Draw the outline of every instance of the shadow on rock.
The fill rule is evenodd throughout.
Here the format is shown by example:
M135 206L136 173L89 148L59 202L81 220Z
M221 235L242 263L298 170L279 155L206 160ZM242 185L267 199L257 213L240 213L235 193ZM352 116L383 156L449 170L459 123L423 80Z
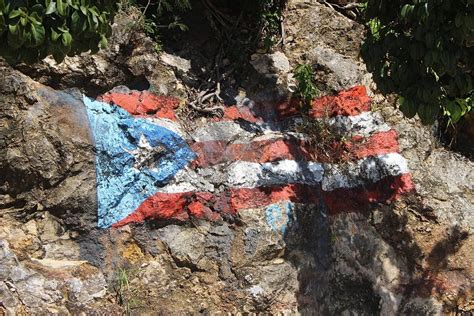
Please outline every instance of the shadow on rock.
M432 217L432 212L422 206L416 196L410 196L401 201L388 205L381 205L360 213L344 213L328 216L323 206L295 206L292 219L284 235L285 247L285 256L298 272L299 289L297 293L298 311L305 315L372 315L379 314L430 315L440 313L463 312L462 305L469 301L470 293L467 271L452 271L454 264L449 262L453 255L464 256L460 251L469 236L468 232L456 225L437 235L440 228ZM418 232L424 227L437 242L426 243L427 238Z

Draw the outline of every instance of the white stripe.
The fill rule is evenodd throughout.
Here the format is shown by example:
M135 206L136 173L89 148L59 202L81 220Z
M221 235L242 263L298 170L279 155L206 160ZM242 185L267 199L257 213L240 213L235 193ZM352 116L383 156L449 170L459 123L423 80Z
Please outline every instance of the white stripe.
M292 184L321 184L324 191L330 191L340 188L352 188L376 182L388 176L398 176L409 172L406 161L399 153L391 153L374 157L370 157L354 162L349 162L341 164L325 164L314 162L297 162L293 160L284 160L271 163L261 163L238 161L231 163L217 165L207 168L199 168L195 170L187 169L180 171L170 185L161 188L158 192L169 193L175 193L193 191L201 191L214 192L223 185L227 187L242 188L253 188L263 186L270 186Z
M178 123L172 120L163 118L146 117L145 119L161 127L168 129L177 134L182 138L184 139L188 139L189 138Z
M286 123L279 122L275 125L263 123L241 123L234 121L222 121L218 122L209 122L203 126L196 129L191 133L191 137L195 142L216 141L227 141L237 143L245 143L251 141L255 141L255 137L262 135L269 135L276 137L281 137L281 132L288 133L289 127L281 127ZM379 113L369 112L364 112L355 116L337 116L329 119L329 125L336 125L338 130L342 133L352 136L359 135L367 137L377 132L385 132L391 129L385 122ZM293 125L301 120L301 118L295 118L290 120L285 125Z
M409 172L406 161L399 153L391 153L389 154L366 158L353 163L339 165L335 164L325 166L325 174L322 183L322 189L325 191L331 191L338 188L351 188L367 184L376 182L388 176L398 176Z
M365 136L366 137L378 132L386 132L391 129L389 125L384 122L383 118L380 113L376 112L372 112L364 112L358 115L354 116L337 116L329 120L331 125L335 124L340 130L354 136L357 135Z

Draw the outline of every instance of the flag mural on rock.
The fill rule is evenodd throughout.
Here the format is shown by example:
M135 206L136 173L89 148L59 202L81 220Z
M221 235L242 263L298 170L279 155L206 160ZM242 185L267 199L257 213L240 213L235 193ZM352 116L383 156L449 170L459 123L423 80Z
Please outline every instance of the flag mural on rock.
M234 216L242 209L266 208L271 226L281 216L278 205L291 205L295 203L314 204L331 214L361 210L371 203L389 202L414 189L405 159L399 153L397 134L377 114L370 111L370 101L364 87L356 87L335 96L324 97L314 101L309 116L315 119L324 119L344 134L343 150L337 152L335 159L320 159L308 141L306 135L294 132L293 126L300 118L296 103L288 102L270 106L227 106L222 117L202 119L194 122L192 127L178 119L176 112L179 102L171 98L156 96L148 92L121 90L112 91L95 100L84 98L96 147L96 162L98 209L98 226L104 228L142 222L148 219L186 220L192 217L214 220ZM289 206L282 212L288 212Z

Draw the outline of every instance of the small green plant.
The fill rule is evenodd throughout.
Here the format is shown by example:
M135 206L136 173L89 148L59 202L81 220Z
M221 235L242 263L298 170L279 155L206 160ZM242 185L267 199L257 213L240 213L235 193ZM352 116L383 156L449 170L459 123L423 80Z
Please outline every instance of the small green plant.
M123 306L124 306L127 312L129 311L128 300L128 294L130 290L128 274L127 270L123 268L119 268L115 276L115 291L116 289L118 303Z
M315 77L312 66L308 64L300 64L295 67L294 72L297 83L295 94L299 101L302 117L302 121L296 125L296 132L306 135L306 142L314 159L318 161L331 162L338 162L346 158L348 154L346 148L347 141L345 137L337 126L331 123L327 108L323 117L318 119L311 117L309 112L312 106L312 101L319 95L319 91L316 86L315 81Z
M280 31L282 20L282 1L274 0L263 0L255 2L258 7L256 12L258 12L260 21L259 22L259 26L260 32L259 36L262 41L264 49L267 50L279 42L279 40L281 37Z
M319 161L331 163L337 163L347 158L348 158L347 143L347 139L335 125L331 123L327 114L323 118L315 119L303 113L302 122L297 124L295 131L305 135L305 140L312 156L312 159Z
M137 290L131 288L130 283L130 278L133 271L123 268L119 268L116 272L114 278L114 282L113 287L115 291L117 296L116 298L119 305L123 306L126 315L130 315L132 309L139 307L142 305L138 297Z
M296 96L300 99L300 103L301 111L305 113L310 109L312 100L318 96L319 92L315 84L314 77L314 73L311 65L307 64L301 64L296 66L294 70L295 78L297 82L297 88L295 92Z
M133 26L143 29L148 36L154 40L155 44L155 51L158 53L162 51L162 47L160 38L164 30L177 29L187 32L188 28L184 23L182 23L179 15L185 11L191 9L191 4L190 0L176 0L172 1L168 0L148 1L138 0L136 1L126 1L122 6L125 10L131 7L138 9L141 13L141 18L136 21Z

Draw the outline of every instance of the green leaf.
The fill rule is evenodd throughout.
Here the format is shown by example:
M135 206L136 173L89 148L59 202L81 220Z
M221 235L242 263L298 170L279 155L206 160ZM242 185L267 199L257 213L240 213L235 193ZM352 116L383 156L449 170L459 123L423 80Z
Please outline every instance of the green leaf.
M68 47L70 47L72 42L72 37L70 33L68 32L66 32L62 34L62 40L63 46Z
M87 15L87 19L88 31L91 33L95 33L95 29L96 29L95 25L90 15Z
M5 19L2 13L0 11L0 37L7 29L7 27Z
M38 46L40 45L44 42L45 38L45 29L42 25L38 26L33 24L31 24L31 34L34 42L34 46Z
M401 14L402 18L407 18L408 15L413 11L414 7L414 6L409 4L405 4L402 8L401 10Z
M58 27L58 30L62 32L63 33L65 32L69 32L69 30L67 26L66 25L62 25L64 26Z
M41 16L43 15L45 11L44 7L40 4L35 4L37 5L32 6L28 11L37 15L37 16Z
M110 23L118 8L117 1L111 0L0 0L0 39L4 45L0 45L0 56L9 62L15 62L19 61L30 62L43 58L48 55L53 55L59 62L67 53L71 56L90 49L97 51L99 47L106 47L107 39L111 31Z
M57 12L62 16L66 15L65 14L65 5L63 1L64 0L57 0L56 6L57 8Z
M39 26L40 25L42 25L42 18L39 16L37 12L33 12L29 17L30 22Z
M53 42L55 42L60 38L61 34L57 32L53 29L51 29L51 38Z
M15 25L9 24L8 29L9 27L9 32L13 34L16 34L18 32L18 28L19 28L18 24L13 24Z
M74 9L79 10L80 5L80 1L76 0L67 0L68 4L69 5L73 7Z
M61 63L64 59L66 57L66 53L65 53L59 49L57 49L52 52L53 57L57 63Z
M56 10L56 3L55 1L51 1L48 6L45 13L46 15L50 15L56 12L57 8Z
M13 19L20 16L23 13L19 10L15 10L11 11L9 15L9 19Z
M92 13L90 15L92 18L92 20L94 24L94 28L97 28L99 23L97 16L98 15L96 15Z
M459 107L458 103L454 101L449 101L446 105L446 109L450 118L453 124L459 121L463 114L461 107Z
M8 41L8 45L9 45L15 50L19 48L23 45L25 41L24 32L21 26L19 25L9 25Z
M436 120L440 110L439 105L435 104L429 104L431 105L424 104L420 104L418 107L418 115L420 118L422 123L425 125L433 124L435 120Z
M77 12L79 11L74 11L71 17L71 29L73 33L81 32L79 31L81 30L80 23L80 14Z
M417 111L417 107L415 103L410 100L406 99L402 97L399 97L398 101L399 103L399 108L406 117L411 118L412 118L416 115Z
M108 44L108 41L106 37L105 36L101 36L100 47L102 49L106 49Z
M99 12L97 8L98 7L93 6L95 7L90 7L88 10L89 12L95 16L99 16Z

